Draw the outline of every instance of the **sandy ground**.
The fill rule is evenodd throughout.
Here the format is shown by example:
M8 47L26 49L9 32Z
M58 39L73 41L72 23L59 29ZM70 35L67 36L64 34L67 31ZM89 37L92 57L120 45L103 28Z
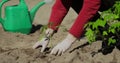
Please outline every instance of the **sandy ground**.
M33 44L38 40L40 35L40 31L39 29L32 33L28 35L19 33L14 33L8 32L3 30L2 26L0 24L0 63L120 63L120 52L119 50L115 48L110 54L104 55L101 53L95 54L93 58L91 52L98 51L101 47L101 41L94 42L94 43L90 45L85 43L87 43L87 41L84 37L79 40L81 41L78 41L72 45L72 47L65 53L61 56L57 56L51 55L49 54L51 49L51 48L46 50L44 53L40 53L40 48L33 50L35 49L32 49ZM51 38L51 41L48 47L54 46L59 42L66 36L67 32L64 31L64 28L65 28L69 29L75 19L77 15L71 8L69 13L64 20L62 24L63 27L60 27L59 31ZM36 27L39 27L39 25L43 25L47 24L51 10L51 8L54 2L51 4L47 4L41 7L38 11L36 15L35 19L33 23ZM30 10L36 4L42 0L26 0L27 3ZM11 1L5 4L2 9L2 14L4 14L4 7L8 5L18 4L18 0L11 0Z

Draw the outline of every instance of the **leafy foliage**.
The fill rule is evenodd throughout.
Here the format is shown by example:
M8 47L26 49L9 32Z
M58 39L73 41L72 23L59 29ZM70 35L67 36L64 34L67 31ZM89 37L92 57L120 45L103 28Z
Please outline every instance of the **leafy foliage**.
M102 12L97 12L100 14L100 18L99 18L95 21L91 21L85 25L86 31L85 35L88 40L89 43L91 43L95 41L97 41L97 39L99 39L103 41L103 42L107 42L109 44L107 45L116 44L114 43L119 42L120 36L120 1L116 1L115 5L111 8L107 10Z

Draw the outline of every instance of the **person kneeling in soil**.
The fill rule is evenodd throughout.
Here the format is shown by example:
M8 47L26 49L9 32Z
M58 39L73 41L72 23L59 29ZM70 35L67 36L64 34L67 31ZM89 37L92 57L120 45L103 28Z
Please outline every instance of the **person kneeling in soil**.
M56 33L57 32L60 25L63 20L63 19L66 15L68 12L70 8L70 7L74 9L78 15L74 23L68 32L68 34L65 39L55 46L50 53L50 54L59 55L63 54L63 53L69 49L74 42L78 39L80 39L81 36L84 30L84 25L94 17L96 16L97 13L98 15L98 11L102 11L106 10L111 7L113 6L114 2L114 0L54 0L56 1L52 8L52 10L50 18L48 24L48 28L45 33L46 33L46 36L39 41L35 44L34 43L33 47L35 50L38 46L42 46L41 52L43 52L47 46L50 40L50 37L54 35L54 33Z

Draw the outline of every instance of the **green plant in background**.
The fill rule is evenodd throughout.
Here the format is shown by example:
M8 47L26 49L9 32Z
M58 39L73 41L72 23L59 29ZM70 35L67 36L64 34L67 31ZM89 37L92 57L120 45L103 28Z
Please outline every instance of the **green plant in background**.
M115 5L111 8L105 11L101 12L99 12L100 16L101 17L96 20L97 21L92 22L94 21L91 21L85 25L86 31L85 35L88 40L88 41L91 45L91 43L97 41L97 39L99 39L103 41L104 42L108 42L108 45L115 44L115 43L120 41L120 1L116 1Z

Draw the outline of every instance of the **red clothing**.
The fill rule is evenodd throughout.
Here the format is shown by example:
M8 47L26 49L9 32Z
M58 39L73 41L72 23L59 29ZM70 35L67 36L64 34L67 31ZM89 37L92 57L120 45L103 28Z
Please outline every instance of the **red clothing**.
M84 29L84 25L93 17L94 17L94 16L97 12L100 7L101 1L102 0L83 0L83 5L79 13L77 19L76 17L75 23L74 23L69 31L69 33L70 33L77 38L81 38L80 37ZM72 0L56 0L56 1L53 7L52 8L51 17L50 15L49 23L49 27L53 29L53 30L57 30L59 25L60 25L63 19L66 15L68 11L72 4Z

